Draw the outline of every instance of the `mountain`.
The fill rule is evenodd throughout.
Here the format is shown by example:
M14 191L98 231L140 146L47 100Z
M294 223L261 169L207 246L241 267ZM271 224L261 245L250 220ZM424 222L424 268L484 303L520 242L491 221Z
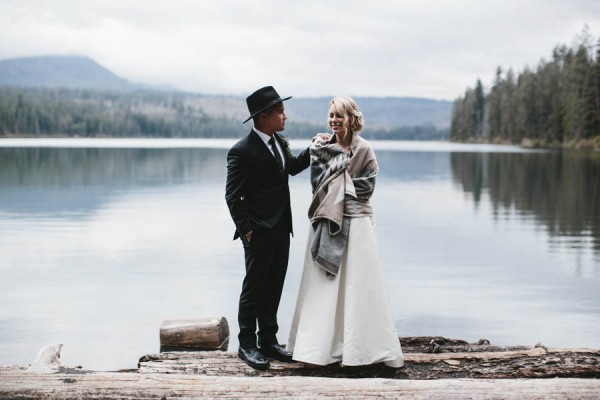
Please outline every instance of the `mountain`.
M81 56L37 56L0 60L0 86L31 87L49 87L54 88L58 87L107 90L122 91L135 89L139 87L119 77L90 58Z
M140 89L150 92L156 92L157 96L165 96L167 100L173 96L185 98L184 104L200 109L206 116L230 118L244 121L247 111L244 98L239 96L213 95L203 95L195 93L188 93L130 83L100 65L90 58L78 56L41 56L0 60L0 86L48 88L92 89L102 91L129 91ZM399 127L432 125L439 129L446 129L450 125L452 101L404 97L354 97L365 117L366 129L394 129ZM331 97L300 98L295 96L286 105L286 111L291 122L306 123L326 127L328 104Z

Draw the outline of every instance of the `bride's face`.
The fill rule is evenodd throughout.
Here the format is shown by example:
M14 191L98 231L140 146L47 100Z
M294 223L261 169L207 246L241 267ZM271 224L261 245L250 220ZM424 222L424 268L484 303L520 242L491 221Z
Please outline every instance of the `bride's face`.
M328 119L328 124L331 130L334 134L343 133L344 129L343 124L344 126L344 117L338 113L333 103L329 108Z

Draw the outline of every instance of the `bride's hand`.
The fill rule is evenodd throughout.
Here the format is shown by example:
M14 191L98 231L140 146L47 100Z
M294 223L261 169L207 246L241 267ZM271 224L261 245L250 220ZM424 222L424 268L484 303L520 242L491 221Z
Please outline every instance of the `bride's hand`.
M323 141L328 141L330 137L330 134L328 133L318 133L312 138L312 142L313 142L318 138L322 140Z

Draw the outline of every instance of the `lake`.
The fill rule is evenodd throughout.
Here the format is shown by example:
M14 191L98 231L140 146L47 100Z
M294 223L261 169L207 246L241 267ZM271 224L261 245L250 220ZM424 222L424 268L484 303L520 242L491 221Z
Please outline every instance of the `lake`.
M236 141L201 139L1 139L0 150L0 365L31 363L41 346L63 342L62 362L100 371L136 367L139 356L159 351L159 328L164 319L226 316L232 332L230 350L237 349L237 303L244 273L243 253L240 241L232 241L234 227L224 200L227 149ZM532 151L510 146L466 145L435 142L372 142L381 168L372 202L375 211L376 231L395 323L400 336L437 335L474 341L484 337L494 344L533 345L539 342L552 347L600 347L600 153ZM306 213L311 198L308 171L290 179L295 233L279 315L281 343L286 341L300 279L308 228ZM308 142L292 141L293 149L300 150Z

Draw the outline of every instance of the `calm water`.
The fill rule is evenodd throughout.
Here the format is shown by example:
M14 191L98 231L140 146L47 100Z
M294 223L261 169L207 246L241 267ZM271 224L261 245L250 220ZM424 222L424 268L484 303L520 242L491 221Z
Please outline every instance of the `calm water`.
M233 227L224 201L225 155L233 141L194 140L0 141L0 364L30 363L41 346L63 342L63 363L101 371L135 367L140 355L159 351L159 329L163 319L226 315L233 333L230 349L237 347L237 303L244 270L241 244L232 241ZM381 170L373 200L379 245L397 329L401 336L436 335L473 340L488 338L492 343L584 347L600 347L600 153L531 152L504 146L474 146L437 143L374 143ZM306 210L311 198L307 172L290 179L296 236L292 243L290 264L280 310L280 341L286 341L300 278L307 228Z

